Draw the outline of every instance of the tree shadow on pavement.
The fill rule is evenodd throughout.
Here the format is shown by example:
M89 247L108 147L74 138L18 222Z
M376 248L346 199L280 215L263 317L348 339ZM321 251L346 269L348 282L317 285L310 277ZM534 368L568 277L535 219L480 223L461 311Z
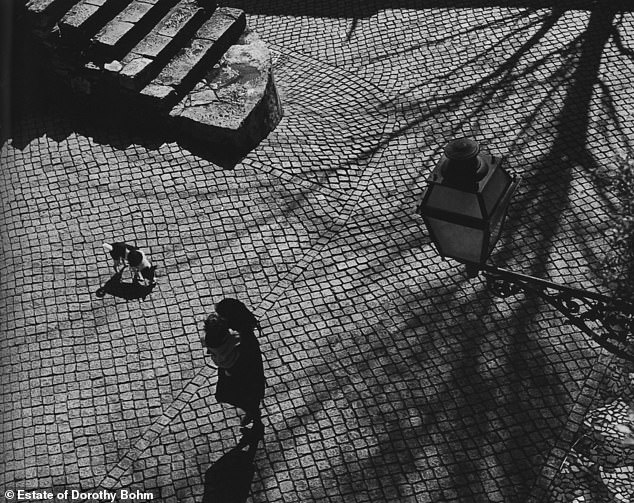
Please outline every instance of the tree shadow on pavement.
M597 3L593 0L442 0L355 0L343 2L339 0L312 0L300 2L292 0L220 0L219 4L242 9L249 14L302 16L319 17L345 17L357 19L368 18L385 9L437 9L458 8L473 9L493 7L537 9L554 7L573 10L584 10L591 9ZM631 10L631 5L625 0L617 1L611 5L622 5L622 9Z
M408 329L422 334L418 357L399 363L384 363L386 334L369 329L367 334L345 334L352 339L368 338L364 348L342 367L331 389L318 389L314 400L307 400L307 415L315 415L337 386L350 394L380 373L375 368L380 365L388 386L407 382L412 374L419 375L422 386L429 375L434 381L427 396L408 398L407 407L423 412L422 424L406 426L396 405L376 406L372 392L358 401L375 422L385 426L377 448L354 469L336 476L342 494L378 480L382 488L389 488L392 494L409 483L410 476L426 472L427 495L433 501L520 501L530 493L553 446L559 437L597 355L596 346L566 326L557 313L537 299L519 297L511 307L498 304L487 290L480 287L467 298L459 288L454 289L455 297L448 300L446 287L431 285L425 297L452 306L449 322L447 311L411 311ZM522 78L548 81L550 90L520 122L519 132L510 146L514 158L521 158L528 143L546 116L542 137L548 139L525 170L522 187L512 204L507 227L493 259L497 264L518 259L522 272L548 278L554 257L567 254L559 247L562 222L574 204L573 182L580 175L591 180L602 204L610 205L606 188L597 177L600 167L590 147L590 110L597 101L597 90L602 90L607 127L628 145L628 137L619 125L610 91L600 79L601 58L611 38L622 55L631 59L632 53L619 36L619 10L615 3L590 11L585 27L573 38L539 52L533 60L526 60L562 20L566 11L558 3L551 12L531 14L539 18L521 28L526 41L486 75L451 93L444 88L435 95L421 101L412 96L407 116L415 116L376 150L383 147L429 122L441 123L443 136L463 131L466 124L477 121L492 102L503 105L515 91L512 86ZM375 221L387 232L412 212L412 200L406 200L387 219ZM327 375L338 362L333 358L306 373L311 376ZM378 235L367 234L358 255L369 253L376 243L384 243ZM591 248L579 232L574 243L583 250L583 259L592 258ZM404 312L411 308L403 297L393 309ZM392 260L383 260L373 272L388 271ZM458 69L437 76L439 81L458 76ZM407 241L411 248L420 247L420 239ZM411 192L405 191L398 197L411 198ZM333 347L337 337L327 341ZM389 464L399 462L399 470Z
M304 16L320 18L328 17L335 18L352 18L352 24L345 38L350 41L360 19L368 19L383 10L394 9L471 9L494 8L523 8L528 10L543 9L547 8L564 10L591 10L597 6L596 0L443 0L355 0L343 2L339 0L312 0L301 2L290 0L220 0L219 5L243 9L247 14L275 16ZM634 10L629 0L617 0L611 3L611 7L626 11Z
M553 445L570 412L570 404L578 394L597 354L590 344L574 332L562 328L564 323L557 313L544 312L539 299L521 298L513 308L499 353L486 354L488 325L483 322L497 310L486 289L481 290L468 324L471 336L462 343L448 380L442 386L442 391L426 405L432 410L443 410L443 394L453 394L462 407L453 412L450 423L467 425L458 435L455 448L442 453L447 460L448 474L460 498L473 500L472 487L482 483L470 475L487 469L481 455L484 447L495 445L490 439L501 439L505 447L501 453L495 450L501 478L507 477L514 483L502 491L505 501L518 500L531 489L548 453L542 450ZM576 169L592 180L600 167L588 148L590 111L597 85L603 52L611 37L616 40L618 9L604 6L590 13L585 31L562 49L569 54L569 66L561 69L559 83L565 91L562 105L554 120L554 137L547 150L524 177L522 189L512 203L508 224L493 260L500 263L516 258L523 272L539 277L548 277L554 251L565 256L566 250L554 250L564 214L574 203L571 199L571 189ZM482 96L481 109L505 85L496 84L497 89L480 90L489 81L485 78L461 92L448 97L449 109L458 107L465 97ZM546 18L542 27L535 33L533 44L546 34L564 12L558 9ZM519 51L489 76L507 74L509 86L517 76L507 71L516 66ZM501 363L513 371L500 381L483 379L483 370L488 367L501 371ZM515 146L530 136L537 110L526 119ZM546 341L535 340L536 332L545 325L553 327L537 335ZM550 390L549 393L531 395L532 390ZM477 107L468 117L473 120L480 111ZM566 379L559 375L557 369L565 369ZM468 322L459 315L458 324ZM527 44L521 51L526 51L531 44ZM601 196L601 186L595 187ZM630 56L627 49L620 52Z
M557 233L561 213L570 207L569 194L574 170L581 170L592 182L608 212L615 210L614 201L608 193L609 186L602 175L604 171L588 149L591 104L594 96L600 92L601 115L592 117L604 131L608 131L618 138L619 146L630 152L632 148L631 141L620 120L614 104L614 96L606 83L601 80L599 71L604 50L610 40L623 56L634 60L634 50L624 45L620 31L623 9L611 7L592 10L585 31L546 53L542 49L535 61L523 61L550 33L566 11L558 7L547 13L538 14L538 20L527 18L527 24L516 29L513 35L530 34L521 47L505 56L505 60L483 76L451 92L440 92L423 100L411 98L403 104L403 113L414 118L392 132L375 148L377 152L420 126L430 124L441 143L469 129L475 134L486 126L486 112L496 107L517 107L510 97L526 89L512 89L522 79L548 79L550 90L538 100L530 112L519 119L515 138L508 147L512 157L521 165L526 144L542 136L548 143L532 148L544 153L536 160L532 160L530 170L522 169L522 185L511 203L506 230L494 256L495 261L503 262L517 254L517 247L526 244L518 235L535 242L533 248L543 257L534 259L529 274L539 275L544 273L544 263L548 258L551 242ZM506 35L465 63L471 65L486 61L491 51L510 36ZM431 79L439 81L457 80L464 62L460 62L459 66ZM557 114L544 125L539 126L540 116L561 105ZM402 205L403 214L411 213L411 200ZM417 86L402 91L405 97L417 90ZM556 93L564 94L561 104L553 99ZM549 61L553 56L562 60L559 65ZM393 221L401 221L403 216L400 211ZM440 157L440 146L436 151Z
M409 329L427 335L417 348L418 356L402 363L382 363L385 335L370 330L367 334L369 348L359 353L369 359L345 365L340 373L359 377L361 387L378 374L375 366L380 366L388 384L402 383L407 377L419 374L421 386L429 374L434 379L428 396L409 398L408 408L424 411L422 424L406 426L396 405L374 411L373 395L360 402L386 426L377 448L352 472L339 475L337 483L350 491L376 479L398 499L397 490L408 485L410 476L426 471L427 497L434 501L520 501L530 493L546 460L567 421L597 355L597 348L574 330L567 329L557 313L537 299L519 297L512 307L497 305L487 290L479 288L467 298L456 290L449 322L445 312L411 312ZM626 59L633 56L619 36L619 9L613 4L590 11L585 29L577 36L521 69L519 63L565 15L559 4L553 12L542 15L542 23L519 49L487 75L463 89L419 103L412 99L412 109L425 112L396 133L387 143L442 114L450 114L470 105L465 120L449 122L451 132L461 131L466 122L475 120L493 99L503 102L520 76L537 75L550 55L559 55L564 61L551 76L553 85L564 97L554 104L549 93L524 120L511 148L517 158L535 131L537 116L546 109L557 108L543 132L551 136L524 177L522 188L512 204L507 227L493 259L499 264L520 257L521 272L548 278L554 257L567 251L558 249L562 220L575 202L572 192L574 178L580 174L594 182L593 188L607 205L609 201L596 175L601 169L590 148L590 111L599 88L605 92L603 103L618 135L627 141L626 135L619 128L609 92L600 80L601 59L610 39ZM386 230L412 209L409 199L384 224ZM449 303L435 285L425 292L426 298ZM356 384L344 375L336 383L352 391ZM407 312L408 304L402 297L394 309ZM320 396L308 406L311 413L326 397ZM381 239L365 239L368 249ZM315 369L317 374L327 372L328 364ZM579 246L591 256L589 246L580 241ZM425 353L426 348L435 350L433 357ZM381 264L388 270L390 260ZM398 462L398 471L389 465Z
M225 454L212 465L205 473L203 498L201 503L246 503L250 492L255 470L254 460L258 445L262 438L263 431L246 430L238 445Z
M513 307L512 335L504 352L505 364L516 370L503 393L481 380L482 357L479 340L475 338L465 341L461 352L463 356L446 385L448 390L461 390L468 410L476 411L475 417L486 419L488 412L495 409L508 411L503 426L506 431L505 471L516 480L516 487L529 491L543 463L545 454L535 447L553 446L555 437L539 426L547 417L553 431L559 431L564 427L570 404L580 392L597 353L584 337L564 328L565 322L557 313L544 312L538 299L526 297ZM604 49L616 32L615 22L618 12L614 7L604 7L591 12L585 31L570 47L574 65L563 82L566 86L563 104L554 121L554 139L548 151L523 178L523 188L513 202L508 224L493 260L500 262L516 259L523 272L539 277L548 277L553 255L566 255L566 250L555 249L564 214L573 205L571 189L576 169L592 180L599 169L597 161L588 149L590 112ZM473 468L473 461L466 457L451 470L452 478L459 480ZM559 390L550 397L545 395L541 398L526 393L532 388ZM486 301L474 314L474 318L482 319L492 310L493 299L488 307ZM479 429L491 435L500 434L485 421L478 421ZM553 327L537 335L545 341L535 340L535 330L545 324ZM564 390L562 378L557 372L557 368L566 369L568 383ZM529 135L531 127L529 122L521 134ZM524 252L527 246L531 250L528 259ZM594 187L601 196L601 187L595 183ZM484 326L475 333L487 333ZM485 289L479 297L490 296ZM552 316L552 322L545 320L543 316ZM491 357L491 364L498 365ZM489 394L490 400L482 399Z

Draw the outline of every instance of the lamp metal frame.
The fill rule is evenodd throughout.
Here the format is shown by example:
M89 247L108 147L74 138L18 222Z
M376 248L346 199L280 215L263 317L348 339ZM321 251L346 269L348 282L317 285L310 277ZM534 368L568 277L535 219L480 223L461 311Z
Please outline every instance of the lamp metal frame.
M469 268L481 271L486 279L488 288L494 295L504 298L521 293L537 296L552 306L565 316L568 322L576 327L610 352L626 360L634 362L634 304L630 302L589 291L562 285L527 275L485 264L471 264Z
M445 181L441 169L445 161L441 161L430 175L427 188L419 205L417 211L423 218L433 243L441 256L453 259L466 264L468 276L473 277L482 272L492 293L503 298L522 293L539 297L564 315L569 323L575 326L601 346L616 355L634 363L634 303L614 298L594 292L557 284L552 282L486 264L488 258L500 236L507 217L509 203L521 180L519 176L510 174L511 182L502 197L490 212L483 212L488 218L480 219L438 208L431 208L426 205L434 186L443 186ZM484 239L479 251L479 262L470 261L445 254L428 218L432 218L453 224L484 231ZM468 142L463 145L455 143L465 139L459 139L449 143L445 150L446 156L448 147L472 148L473 157L477 156L489 163L491 167L501 168L504 158L497 158L488 154L479 154L479 147ZM498 216L500 228L492 240L490 217L500 210L505 214ZM478 191L477 195L479 207L484 208L482 196Z

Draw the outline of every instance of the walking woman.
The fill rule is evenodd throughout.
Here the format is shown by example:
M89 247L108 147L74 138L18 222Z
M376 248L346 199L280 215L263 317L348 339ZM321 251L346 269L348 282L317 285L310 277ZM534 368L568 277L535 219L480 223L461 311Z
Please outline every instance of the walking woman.
M211 358L218 367L218 379L215 396L218 402L231 404L243 410L245 415L241 422L242 427L252 422L255 429L262 429L260 405L264 395L265 381L261 351L254 329L259 326L255 318L242 302L232 299L225 299L216 305L216 313L210 315L205 322L203 344Z

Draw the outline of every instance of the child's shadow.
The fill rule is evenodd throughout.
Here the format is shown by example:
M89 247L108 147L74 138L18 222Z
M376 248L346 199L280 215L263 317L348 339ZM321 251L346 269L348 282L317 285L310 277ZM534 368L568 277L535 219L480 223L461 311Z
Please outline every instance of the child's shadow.
M249 495L255 470L254 460L257 447L264 431L255 431L255 427L251 430L245 430L244 436L238 445L225 454L206 471L205 478L204 493L202 503L245 503ZM242 450L248 446L248 450Z
M128 300L139 299L143 299L152 292L156 285L156 283L147 286L139 283L125 282L120 281L125 268L123 268L112 276L108 281L95 292L97 297L102 298L107 294Z

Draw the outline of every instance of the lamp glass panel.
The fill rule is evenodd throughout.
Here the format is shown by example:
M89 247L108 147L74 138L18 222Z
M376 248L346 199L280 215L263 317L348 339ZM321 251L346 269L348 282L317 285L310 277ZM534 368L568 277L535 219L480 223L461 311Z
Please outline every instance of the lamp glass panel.
M505 204L498 205L494 213L491 217L489 221L489 231L490 233L488 250L489 254L493 249L499 238L505 221L509 203L511 199L507 199Z
M486 214L489 215L494 211L497 204L503 196L511 181L509 175L502 169L498 166L491 175L482 189L481 192L484 204Z
M480 263L484 242L484 232L483 230L453 223L438 219L428 217L427 222L434 237L439 250L442 255L447 256L463 261L476 263Z
M488 250L487 257L492 251L500 237L504 222L506 218L502 218L495 221L490 222L491 226L490 227L490 233L488 245Z
M476 194L462 191L449 187L440 185L432 184L429 189L431 192L425 204L425 207L455 214L467 216L480 219L482 215Z

